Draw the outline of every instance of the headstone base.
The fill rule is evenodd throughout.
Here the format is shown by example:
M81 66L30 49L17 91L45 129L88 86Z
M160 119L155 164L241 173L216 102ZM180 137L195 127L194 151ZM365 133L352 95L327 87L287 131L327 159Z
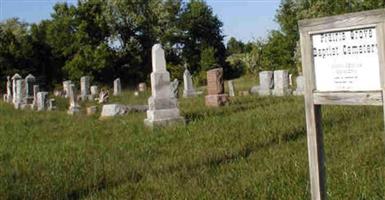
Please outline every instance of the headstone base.
M97 112L97 106L91 106L89 107L88 107L86 111L87 111L87 115L90 116L95 115Z
M218 95L209 95L205 97L205 102L206 106L211 107L217 107L225 105L229 100L229 96L226 94L220 94Z
M274 96L286 96L291 94L291 90L289 89L273 89L272 94Z
M294 92L293 90L293 95L298 96L303 96L304 95L304 91L299 91L295 90Z
M80 111L80 107L71 107L73 108L69 108L69 111L68 109L67 114L72 115L78 114Z
M195 97L196 96L196 92L193 90L187 90L189 91L184 91L183 93L183 97L187 98L188 97Z
M259 89L258 91L258 95L261 96L270 96L272 94L272 90L268 89Z
M184 124L185 123L185 119L184 118L180 116L179 109L175 108L171 109L153 110L148 110L147 113L147 119L144 120L145 125L150 127L157 126L165 126L171 124L182 123Z

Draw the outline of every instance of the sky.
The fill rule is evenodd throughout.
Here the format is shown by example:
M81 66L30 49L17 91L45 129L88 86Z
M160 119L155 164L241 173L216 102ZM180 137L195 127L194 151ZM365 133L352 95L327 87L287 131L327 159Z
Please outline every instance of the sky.
M212 8L214 12L224 24L223 31L227 41L232 36L245 42L252 41L256 39L266 37L269 30L277 29L278 25L274 20L275 13L279 6L281 0L205 0ZM0 21L13 17L17 17L27 22L33 23L38 22L43 19L49 19L55 3L60 2L76 3L78 0L0 0Z

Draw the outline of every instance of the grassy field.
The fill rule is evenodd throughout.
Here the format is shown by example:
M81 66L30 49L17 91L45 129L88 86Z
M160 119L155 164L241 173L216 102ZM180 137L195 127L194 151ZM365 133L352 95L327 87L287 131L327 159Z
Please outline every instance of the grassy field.
M181 125L151 130L144 127L143 122L146 113L136 113L101 121L97 117L77 116L69 116L61 110L66 109L66 101L58 100L59 111L51 112L39 112L14 110L10 105L0 102L0 199L208 199L310 199L304 110L302 97L263 97L251 96L234 98L229 105L221 108L205 108L203 96L190 99L180 99L180 109L188 122L186 126ZM323 110L327 172L328 198L333 199L385 199L385 173L383 116L381 107L357 107L325 106ZM123 97L113 98L114 102L145 104L148 93L137 98L127 91ZM235 84L247 88L246 84L237 80Z

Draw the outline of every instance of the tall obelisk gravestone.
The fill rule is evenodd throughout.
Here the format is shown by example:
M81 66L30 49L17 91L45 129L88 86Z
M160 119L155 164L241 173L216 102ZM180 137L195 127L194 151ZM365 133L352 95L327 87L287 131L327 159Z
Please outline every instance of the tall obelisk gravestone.
M149 126L160 125L165 125L170 123L183 122L184 124L184 118L180 116L179 110L177 106L177 100L172 93L170 86L170 75L166 68L166 63L164 50L160 44L155 44L152 49L152 63L153 71L151 74L151 86L152 96L148 100L149 105L149 109L147 112L147 119L144 120L145 124Z

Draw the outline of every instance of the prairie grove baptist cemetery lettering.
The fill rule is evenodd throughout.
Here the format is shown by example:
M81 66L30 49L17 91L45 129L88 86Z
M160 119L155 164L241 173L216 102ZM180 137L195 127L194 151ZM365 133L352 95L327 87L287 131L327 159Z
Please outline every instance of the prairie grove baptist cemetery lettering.
M316 34L312 35L313 45L313 55L316 79L316 85L317 91L365 91L380 90L379 61L378 57L376 31L375 28L363 28L344 31L324 33Z

